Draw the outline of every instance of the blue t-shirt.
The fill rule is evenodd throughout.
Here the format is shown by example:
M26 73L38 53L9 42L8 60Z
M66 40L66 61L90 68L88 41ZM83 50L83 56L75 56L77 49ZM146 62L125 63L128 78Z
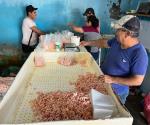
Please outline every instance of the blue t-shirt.
M105 60L101 67L103 73L108 75L122 77L128 77L134 75L145 75L147 69L148 61L148 57L146 51L144 47L141 43L139 43L131 47L126 49L122 49L121 46L121 44L116 40L118 39L114 38L110 40L109 39L108 44L110 48ZM123 94L129 91L129 87L120 83L113 83L112 86L113 90L119 95Z

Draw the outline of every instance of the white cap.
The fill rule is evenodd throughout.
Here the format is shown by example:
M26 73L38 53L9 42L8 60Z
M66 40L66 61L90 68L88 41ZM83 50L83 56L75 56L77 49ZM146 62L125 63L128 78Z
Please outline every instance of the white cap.
M131 19L137 16L131 15L126 15L124 16L120 19L117 21L111 22L111 27L115 29L124 28L122 26Z

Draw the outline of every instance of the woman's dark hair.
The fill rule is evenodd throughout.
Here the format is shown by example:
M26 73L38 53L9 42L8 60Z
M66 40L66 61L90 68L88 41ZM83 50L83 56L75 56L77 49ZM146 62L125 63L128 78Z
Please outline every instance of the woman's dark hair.
M91 22L92 27L97 28L99 25L99 21L96 17L92 15L93 16L90 16L87 18L87 22Z

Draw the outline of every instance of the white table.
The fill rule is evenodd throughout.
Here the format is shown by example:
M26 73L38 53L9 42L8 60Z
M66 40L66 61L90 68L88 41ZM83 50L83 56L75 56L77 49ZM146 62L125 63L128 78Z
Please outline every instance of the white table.
M39 44L37 47L38 49L38 46L41 50L45 51L49 51L47 50L46 50L40 46L43 46L41 45L40 44L40 43L44 42L44 40L46 36L47 35L41 35L39 39ZM84 48L86 47L83 47L79 46L80 52L86 52L88 51ZM63 49L62 48L60 52L63 52L65 50ZM50 50L49 52L51 52Z

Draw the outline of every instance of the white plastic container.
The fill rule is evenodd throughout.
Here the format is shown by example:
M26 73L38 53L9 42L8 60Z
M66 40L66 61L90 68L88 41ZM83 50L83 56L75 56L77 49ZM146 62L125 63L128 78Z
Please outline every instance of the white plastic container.
M71 43L73 43L77 46L81 45L80 44L80 37L76 36L72 36L71 39Z
M59 64L56 63L59 56L65 53L57 52L43 52L44 58L47 63L44 67L35 67L34 64L34 53L31 54L17 75L12 85L8 91L4 98L0 104L0 124L24 124L28 123L33 124L37 124L37 120L36 123L33 119L33 114L29 102L37 97L37 92L42 91L46 92L59 90L64 91L73 91L74 89L69 83L68 81L76 80L77 76L86 72L97 73L102 74L101 69L100 71L99 67L89 53L85 52L80 52L75 54L82 54L79 56L83 57L86 56L90 56L93 61L92 62L91 66L86 67L82 67L79 65L75 65L71 67L68 68ZM111 95L114 100L117 107L118 114L111 118L103 120L102 119L94 120L78 120L58 121L42 122L38 124L57 125L101 125L99 124L106 125L132 125L133 119L129 112L121 105L112 91L110 84L106 84L106 88L108 91L109 95ZM71 54L67 52L66 52L66 54Z

